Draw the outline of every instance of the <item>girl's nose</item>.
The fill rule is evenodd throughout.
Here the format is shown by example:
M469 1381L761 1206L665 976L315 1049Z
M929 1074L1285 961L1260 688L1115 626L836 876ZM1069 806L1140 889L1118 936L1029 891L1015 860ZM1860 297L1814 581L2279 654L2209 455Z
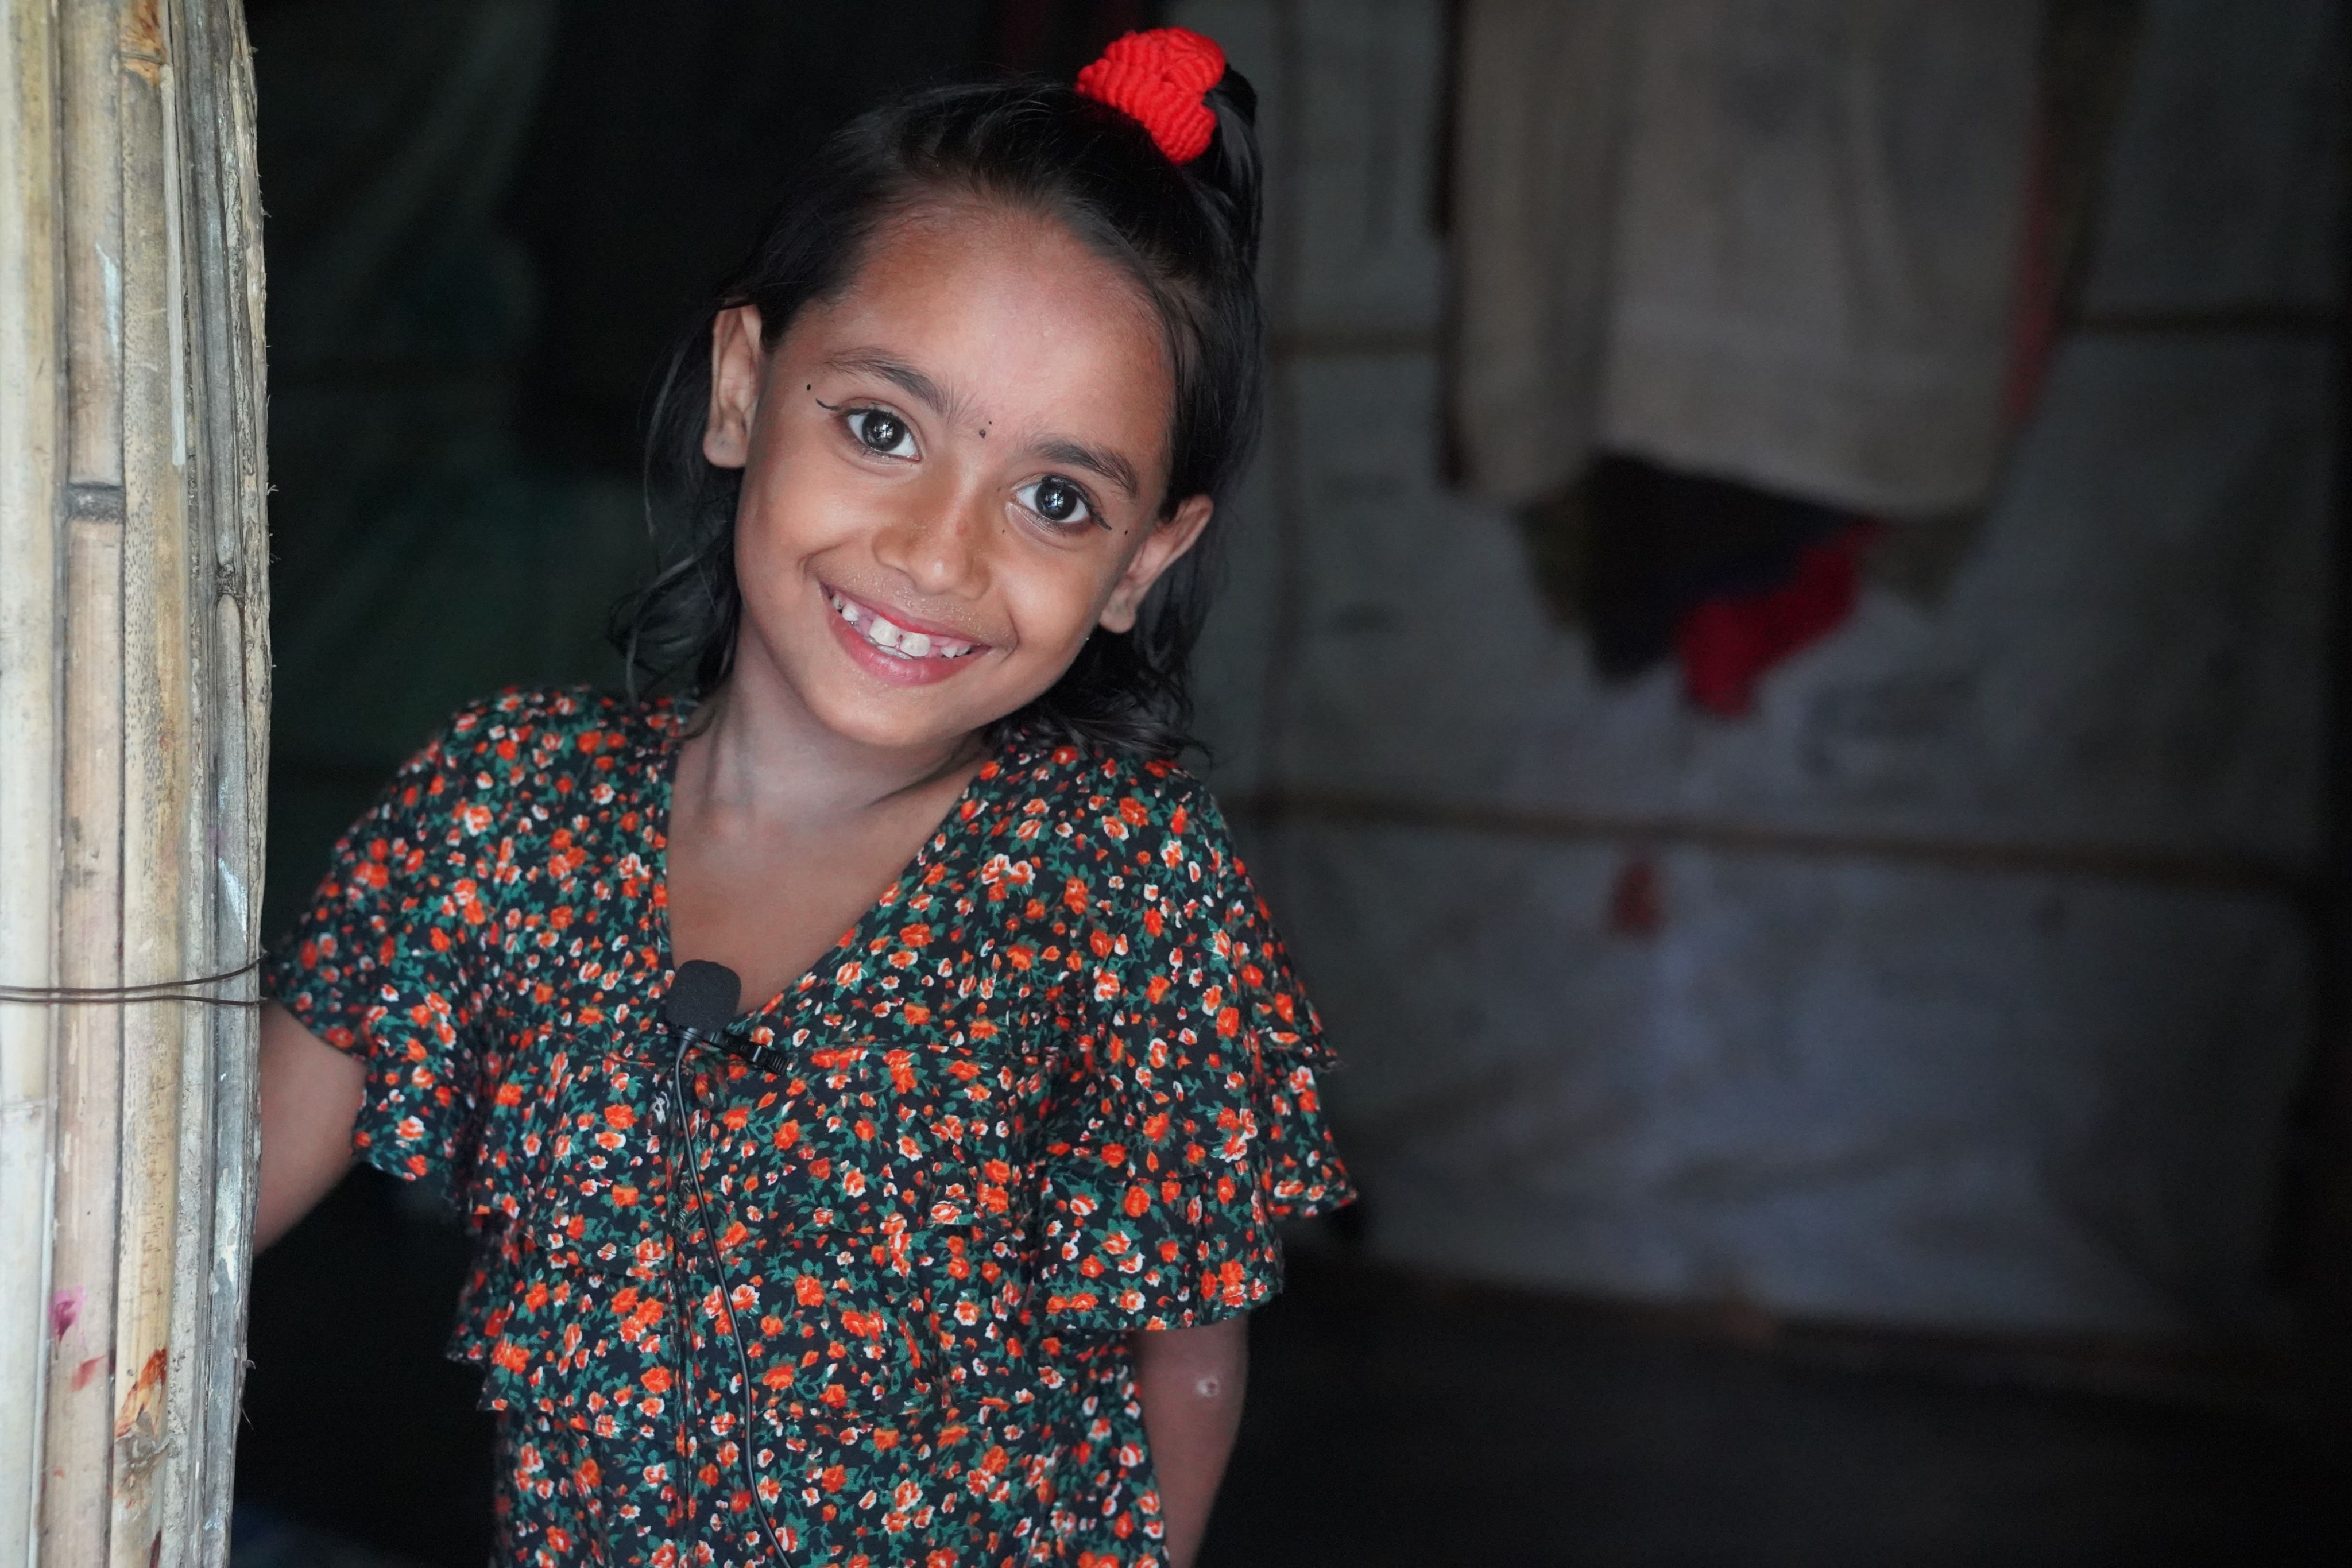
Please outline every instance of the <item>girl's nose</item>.
M902 573L918 592L952 597L972 597L986 579L986 546L991 536L987 497L980 486L926 486L912 489L876 540L876 556L880 565Z

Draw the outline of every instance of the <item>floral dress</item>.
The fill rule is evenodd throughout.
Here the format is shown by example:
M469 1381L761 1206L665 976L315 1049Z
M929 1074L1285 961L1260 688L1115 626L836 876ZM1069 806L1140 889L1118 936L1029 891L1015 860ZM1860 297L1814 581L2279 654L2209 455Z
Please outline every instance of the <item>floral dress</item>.
M1335 1208L1351 1197L1318 1109L1319 1029L1207 793L1178 768L1070 747L1013 743L995 751L897 882L807 976L677 1066L677 1040L659 1019L670 974L664 836L682 709L556 692L509 694L460 713L339 844L331 873L268 967L268 990L312 1031L366 1064L356 1150L383 1170L442 1182L457 1197L478 1247L451 1354L484 1367L483 1404L500 1416L499 1563L658 1564L771 1563L752 1486L791 1562L965 1568L1009 1563L1156 1564L1162 1528L1127 1334L1203 1323L1252 1309L1280 1288L1276 1220Z

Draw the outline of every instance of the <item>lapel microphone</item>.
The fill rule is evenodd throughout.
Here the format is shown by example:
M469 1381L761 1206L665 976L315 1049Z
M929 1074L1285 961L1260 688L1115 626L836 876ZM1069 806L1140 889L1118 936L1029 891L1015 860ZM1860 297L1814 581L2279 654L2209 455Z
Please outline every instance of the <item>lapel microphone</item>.
M664 1006L666 1022L688 1043L705 1045L759 1067L766 1051L763 1047L730 1032L729 1027L740 1003L741 982L736 972L722 964L693 959L678 967Z
M724 965L704 960L691 960L678 966L664 1005L666 1021L692 1043L720 1045L740 1001L741 983L737 973Z

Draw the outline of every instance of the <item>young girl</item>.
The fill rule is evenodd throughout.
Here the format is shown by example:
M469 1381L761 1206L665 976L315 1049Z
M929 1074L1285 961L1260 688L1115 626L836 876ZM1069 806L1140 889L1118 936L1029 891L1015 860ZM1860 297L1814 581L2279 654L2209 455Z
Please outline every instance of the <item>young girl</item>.
M1254 434L1261 365L1254 95L1209 39L1170 28L1123 39L1077 81L935 90L851 124L817 156L671 376L664 422L688 502L668 563L625 623L635 669L679 677L685 695L641 703L572 692L509 693L460 712L349 834L299 928L272 959L263 1045L260 1245L284 1231L359 1157L457 1192L478 1247L453 1354L480 1364L500 1432L499 1562L516 1563L1190 1563L1240 1416L1246 1313L1279 1288L1276 1221L1348 1201L1318 1104L1318 1030L1211 799L1174 764L1219 509ZM727 965L760 1006L703 1039L665 1020L674 977L690 959Z

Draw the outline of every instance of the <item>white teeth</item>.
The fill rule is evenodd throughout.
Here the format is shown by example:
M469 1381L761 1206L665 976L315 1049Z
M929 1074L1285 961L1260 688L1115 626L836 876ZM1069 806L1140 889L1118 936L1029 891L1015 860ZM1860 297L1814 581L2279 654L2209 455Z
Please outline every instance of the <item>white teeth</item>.
M866 639L873 644L908 658L958 658L971 653L976 645L900 628L877 613L864 611L839 594L828 594L830 604L849 625L861 627Z

